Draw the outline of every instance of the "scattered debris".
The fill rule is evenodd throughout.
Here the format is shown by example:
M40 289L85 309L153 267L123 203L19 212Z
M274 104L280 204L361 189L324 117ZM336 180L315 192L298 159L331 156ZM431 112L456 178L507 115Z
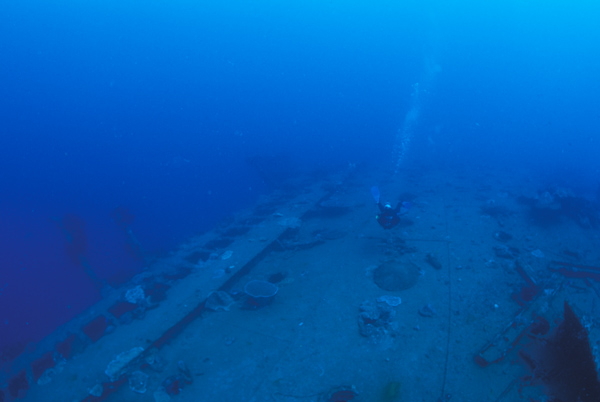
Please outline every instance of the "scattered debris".
M163 372L167 364L165 360L159 356L157 349L152 349L146 355L144 359L146 363L142 366L143 368L147 367L156 372Z
M424 317L432 317L436 315L437 315L437 313L435 309L433 308L431 304L426 304L418 310L418 314Z
M361 304L358 323L360 334L365 337L380 337L388 335L395 336L398 331L398 325L393 320L395 312L391 306L385 302L380 302L374 303L371 301L366 301Z
M208 296L205 303L205 308L212 311L229 311L231 306L235 303L234 299L227 292L223 291L212 291Z
M94 397L101 397L104 391L102 384L97 384L90 389L89 390L89 395L90 395Z
M563 217L570 219L583 228L596 228L600 227L600 210L598 204L583 197L577 195L570 189L559 187L554 187L539 191L534 196L521 196L518 200L520 203L529 207L529 213L533 222L539 226L545 227L557 224L561 222Z
M50 383L55 376L63 371L67 361L63 358L59 358L55 366L47 369L43 373L37 381L37 385L45 385Z
M231 250L227 250L220 256L221 260L226 260L232 257L233 253L233 251Z
M162 388L168 396L178 395L183 389L187 385L191 384L193 380L191 373L189 369L183 361L178 361L178 373L165 379L162 383ZM156 393L155 396L156 399Z
M140 304L144 302L146 297L145 293L141 285L138 285L128 290L125 294L125 298L127 302L134 304Z
M113 382L119 379L119 378L125 371L126 367L144 351L144 347L135 347L127 351L121 353L114 358L108 365L105 371L105 373Z
M435 269L437 270L441 270L442 269L442 265L438 258L433 254L432 253L428 253L425 258L425 261Z
M385 303L393 307L399 306L402 302L402 300L400 297L387 295L384 295L377 298L377 302Z
M555 261L551 261L548 267L549 271L557 272L562 275L569 278L576 278L591 279L595 281L600 282L600 267L577 264L574 264L566 262Z
M130 389L135 392L140 394L144 394L147 390L147 385L149 376L143 372L138 370L139 371L135 371L129 375L128 382Z

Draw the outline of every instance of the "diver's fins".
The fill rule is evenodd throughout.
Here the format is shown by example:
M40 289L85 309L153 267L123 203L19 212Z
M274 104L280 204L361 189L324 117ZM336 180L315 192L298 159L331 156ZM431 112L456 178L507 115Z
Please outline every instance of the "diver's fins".
M412 203L407 201L405 201L401 203L399 214L402 215L406 214L411 209L412 205Z

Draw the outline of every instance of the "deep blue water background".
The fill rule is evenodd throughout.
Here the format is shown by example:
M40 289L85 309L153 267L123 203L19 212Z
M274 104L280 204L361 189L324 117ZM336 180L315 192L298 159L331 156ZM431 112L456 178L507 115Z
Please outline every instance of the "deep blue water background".
M125 249L126 236L109 216L115 207L124 206L136 216L131 228L148 254L166 253L190 236L210 229L221 219L250 204L272 188L246 161L253 157L285 157L293 171L329 171L354 163L367 165L394 164L394 146L410 109L419 112L407 135L412 140L403 164L497 166L537 173L541 180L565 183L591 195L599 184L600 31L596 26L600 16L598 2L536 1L524 2L348 1L96 1L58 1L9 0L0 5L0 170L0 350L39 339L101 297L79 265L72 262L65 251L66 236L60 225L67 213L85 222L87 260L101 278L117 284L139 271L145 265ZM414 84L419 82L420 94L415 99Z

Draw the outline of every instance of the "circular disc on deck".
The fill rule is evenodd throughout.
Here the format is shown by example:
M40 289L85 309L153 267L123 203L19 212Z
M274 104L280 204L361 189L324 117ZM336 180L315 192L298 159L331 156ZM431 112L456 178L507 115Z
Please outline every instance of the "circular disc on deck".
M384 290L391 291L397 291L409 289L415 285L420 275L418 267L409 262L388 261L383 263L373 270L373 280L377 286Z

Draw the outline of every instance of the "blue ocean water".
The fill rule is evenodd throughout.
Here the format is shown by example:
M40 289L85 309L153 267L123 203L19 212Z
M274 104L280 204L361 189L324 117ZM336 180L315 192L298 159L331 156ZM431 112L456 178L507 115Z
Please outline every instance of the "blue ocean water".
M257 2L127 1L47 2L23 0L5 2L0 8L0 76L2 80L0 143L0 349L6 359L91 305L102 296L85 268L90 268L99 279L117 285L143 269L148 260L167 253L191 235L201 233L273 189L280 177L309 172L329 172L353 164L401 169L408 163L438 166L486 164L517 171L522 167L553 181L568 183L588 195L598 188L600 61L599 5L594 2L478 2L398 1ZM132 234L139 248L132 247Z

